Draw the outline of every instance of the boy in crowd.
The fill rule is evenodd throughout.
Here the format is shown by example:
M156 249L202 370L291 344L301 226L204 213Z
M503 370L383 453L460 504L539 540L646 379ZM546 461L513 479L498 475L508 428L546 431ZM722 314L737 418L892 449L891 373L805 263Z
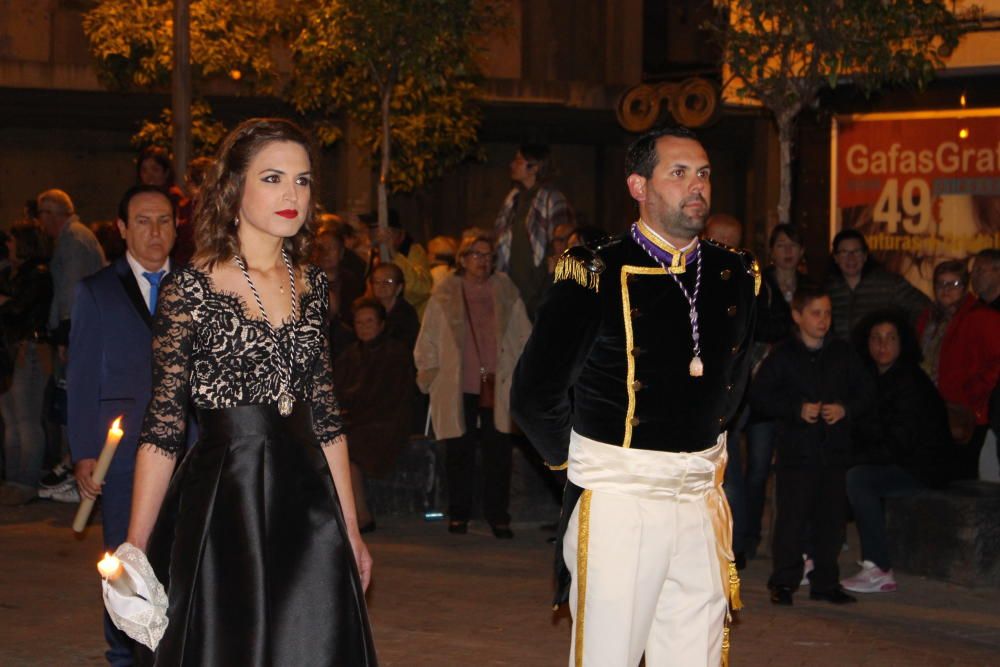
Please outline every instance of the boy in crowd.
M845 509L847 505L845 477L851 454L851 422L868 409L874 397L871 379L849 343L828 335L831 325L831 301L829 295L819 288L803 287L796 292L791 303L796 335L777 345L763 363L751 388L751 405L753 412L778 421L776 479L777 513L774 530L773 569L769 582L773 604L790 605L803 575L804 538L808 527L811 544L809 550L816 568L810 573L810 599L840 604L856 601L840 587L837 561L846 520Z

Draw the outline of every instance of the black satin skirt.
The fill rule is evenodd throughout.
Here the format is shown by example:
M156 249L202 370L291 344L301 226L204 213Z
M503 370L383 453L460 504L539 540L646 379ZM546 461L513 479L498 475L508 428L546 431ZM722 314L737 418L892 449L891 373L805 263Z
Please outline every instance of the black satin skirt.
M281 417L274 406L246 406L198 412L201 437L182 462L171 483L149 544L148 557L169 596L168 628L155 653L155 666L270 667L365 667L377 664L364 596L332 477L313 429L310 405L299 402L290 417Z

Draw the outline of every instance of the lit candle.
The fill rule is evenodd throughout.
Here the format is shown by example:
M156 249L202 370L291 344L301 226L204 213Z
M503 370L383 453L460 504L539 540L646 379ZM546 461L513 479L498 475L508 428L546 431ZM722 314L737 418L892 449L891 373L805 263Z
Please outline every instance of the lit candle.
M120 415L112 424L108 431L105 443L97 461L92 477L93 482L98 486L102 484L118 445L124 433L120 427L122 418ZM80 504L73 523L73 530L78 533L83 532L93 508L96 499L83 498Z
M109 584L113 588L121 595L125 597L132 597L136 592L131 583L130 577L119 559L106 552L104 557L97 565L100 574Z

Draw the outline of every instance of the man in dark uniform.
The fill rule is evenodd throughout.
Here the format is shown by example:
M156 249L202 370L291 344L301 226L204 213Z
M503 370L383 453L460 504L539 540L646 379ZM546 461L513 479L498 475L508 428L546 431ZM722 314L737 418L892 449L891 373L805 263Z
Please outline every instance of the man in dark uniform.
M738 607L738 584L731 548L731 517L721 486L726 463L725 430L738 408L748 377L758 269L750 254L698 239L710 210L710 168L707 154L692 132L684 128L661 128L643 135L629 148L626 165L628 191L639 204L640 218L623 237L569 250L563 257L514 376L511 410L530 440L550 465L569 469L556 563L561 573L557 604L568 599L575 623L570 666L635 667L644 653L647 665L719 665L728 646L728 604Z

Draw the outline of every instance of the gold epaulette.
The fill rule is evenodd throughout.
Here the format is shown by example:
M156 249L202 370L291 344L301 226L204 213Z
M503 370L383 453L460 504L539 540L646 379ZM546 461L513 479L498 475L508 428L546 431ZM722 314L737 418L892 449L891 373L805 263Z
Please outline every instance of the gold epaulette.
M582 286L595 292L599 292L600 275L605 267L604 261L598 256L596 252L585 246L578 246L566 250L557 262L554 273L554 281L572 280Z

